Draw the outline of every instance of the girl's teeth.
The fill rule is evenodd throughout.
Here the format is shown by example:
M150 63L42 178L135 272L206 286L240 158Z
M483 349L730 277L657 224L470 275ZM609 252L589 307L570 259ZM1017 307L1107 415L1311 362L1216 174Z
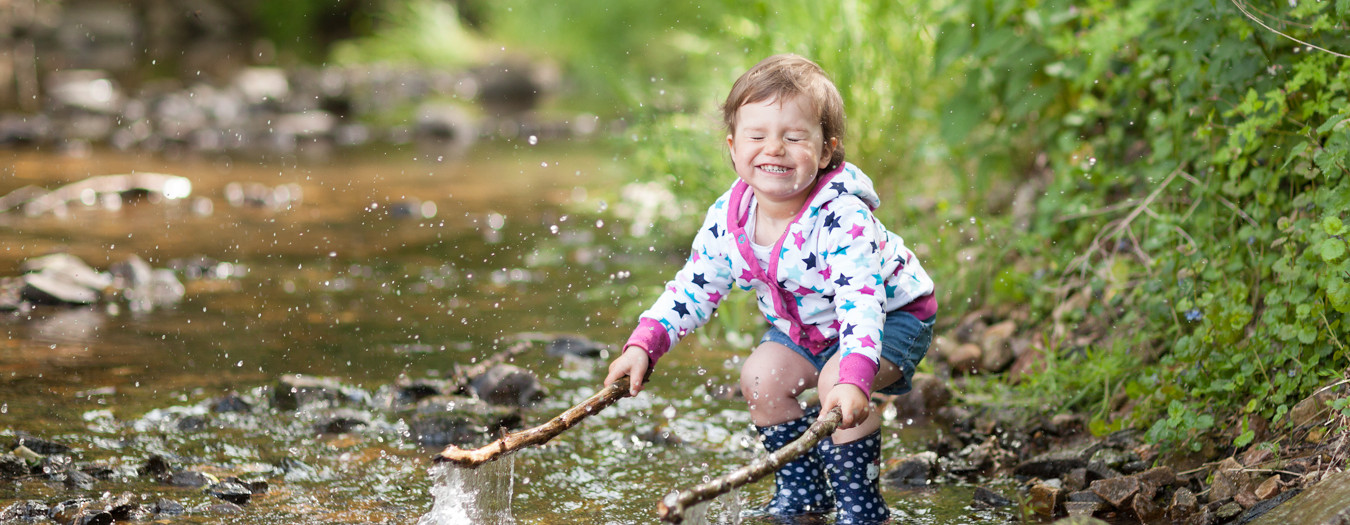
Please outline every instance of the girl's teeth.
M763 170L774 173L783 173L787 171L787 169L783 167L771 166L762 166Z

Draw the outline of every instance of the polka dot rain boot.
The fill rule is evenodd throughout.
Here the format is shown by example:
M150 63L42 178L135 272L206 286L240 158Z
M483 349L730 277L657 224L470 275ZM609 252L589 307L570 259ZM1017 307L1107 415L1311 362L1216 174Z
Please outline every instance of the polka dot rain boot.
M774 496L763 511L769 515L777 517L786 517L828 513L833 509L832 498L824 476L824 466L817 448L811 452L785 464L776 472ZM817 407L798 419L767 427L757 427L766 450L771 453L781 448L801 436L815 420L818 413Z
M835 446L831 438L823 439L818 447L826 464L826 471L835 495L835 503L838 509L835 525L872 525L884 523L888 520L890 513L880 491L880 449L881 439L879 430L859 440Z

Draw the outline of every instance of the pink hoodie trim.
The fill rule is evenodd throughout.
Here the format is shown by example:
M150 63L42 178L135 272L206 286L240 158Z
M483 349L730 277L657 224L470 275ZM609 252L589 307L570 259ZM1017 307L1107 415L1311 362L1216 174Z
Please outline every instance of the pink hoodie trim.
M664 326L658 321L648 318L641 318L638 325L634 330L623 348L630 346L636 346L643 349L649 356L649 367L654 367L658 359L668 352L670 348L670 337Z
M870 395L872 391L872 384L880 367L864 355L857 353L852 353L840 359L838 384L850 384L858 387L866 394Z

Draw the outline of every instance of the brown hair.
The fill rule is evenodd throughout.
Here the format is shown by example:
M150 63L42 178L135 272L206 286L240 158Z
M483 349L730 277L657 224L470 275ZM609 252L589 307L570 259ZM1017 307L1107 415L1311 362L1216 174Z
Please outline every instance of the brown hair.
M809 59L793 54L779 54L766 58L748 70L737 79L721 108L725 125L729 134L734 134L739 108L746 104L770 100L782 100L799 95L804 96L809 106L818 113L825 146L832 137L838 141L827 167L821 173L831 171L844 163L844 125L845 118L843 100L836 87L822 68Z

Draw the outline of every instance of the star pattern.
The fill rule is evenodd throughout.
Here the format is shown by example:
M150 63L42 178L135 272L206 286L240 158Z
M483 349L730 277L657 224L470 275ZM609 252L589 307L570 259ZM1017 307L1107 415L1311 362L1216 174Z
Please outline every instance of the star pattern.
M730 191L713 204L703 231L699 231L685 267L667 289L667 293L643 316L660 322L672 344L708 320L733 287L754 291L763 318L808 346L837 341L843 357L856 352L876 361L887 307L894 307L896 297L909 297L933 286L899 237L887 230L870 211L878 205L871 181L852 165L846 165L803 211L770 255L768 264L747 262L748 232L735 224L729 225L729 210L743 210L744 202L729 201ZM743 187L742 199L753 198Z

